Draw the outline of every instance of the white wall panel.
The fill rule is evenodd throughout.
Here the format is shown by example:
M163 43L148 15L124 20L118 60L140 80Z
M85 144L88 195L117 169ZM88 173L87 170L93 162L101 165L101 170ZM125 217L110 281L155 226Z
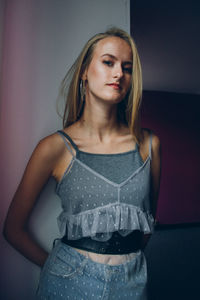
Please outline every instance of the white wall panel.
M21 177L26 164L34 147L40 139L62 127L61 119L56 115L56 99L60 82L69 67L79 53L86 40L96 33L104 30L109 26L118 26L130 32L130 21L129 0L75 0L71 1L63 0L7 0L5 7L3 37L4 42L2 54L3 61L2 66L2 83L0 109L0 154L1 160L0 164L1 172L0 188L1 192L1 213L0 217L1 227L11 200ZM4 300L27 299L33 299L39 273L39 268L30 263L7 244L1 237L1 277L1 281ZM36 237L49 250L53 240L58 234L56 218L60 210L59 201L53 192L55 183L52 179L41 195L31 220L31 229Z

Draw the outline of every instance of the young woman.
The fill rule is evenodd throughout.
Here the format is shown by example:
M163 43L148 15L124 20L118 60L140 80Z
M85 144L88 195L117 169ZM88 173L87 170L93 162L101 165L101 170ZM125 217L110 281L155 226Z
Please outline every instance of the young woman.
M145 257L142 251L153 229L159 187L160 173L160 148L159 139L149 130L140 128L139 113L142 89L142 85L140 61L134 41L127 33L122 30L114 28L102 33L98 34L91 38L87 43L71 69L72 79L67 90L69 72L62 82L62 93L66 94L66 106L64 114L63 130L52 134L39 142L30 159L21 182L15 194L6 219L4 232L6 238L16 249L33 262L42 267L37 295L39 299L147 299L146 291L147 275ZM63 211L58 219L60 229L63 234L63 238L55 242L50 255L34 241L27 230L27 223L37 197L46 182L51 175L57 180L56 192L61 200Z

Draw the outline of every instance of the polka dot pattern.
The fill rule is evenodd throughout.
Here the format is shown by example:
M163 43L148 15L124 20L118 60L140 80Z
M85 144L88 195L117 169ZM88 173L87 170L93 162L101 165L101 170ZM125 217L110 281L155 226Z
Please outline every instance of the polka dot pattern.
M37 299L47 299L58 300L62 299L89 300L95 299L104 300L116 300L120 299L131 300L147 300L146 295L147 272L146 267L146 263L144 255L141 251L137 252L136 256L128 262L114 266L108 265L101 263L94 262L87 257L81 254L74 249L60 242L59 242L53 249L42 270L37 295Z
M63 211L58 218L58 225L62 234L67 230L67 235L69 239L75 239L88 236L101 241L107 241L115 230L125 236L133 230L140 230L148 234L153 231L154 220L150 212L149 197L150 179L150 159L121 184L111 182L78 160L75 160L67 175L60 183L57 192L61 199L62 203Z
M66 232L69 239L77 239L86 236L102 241L107 241L116 230L124 237L133 230L138 229L147 233L153 231L153 219L150 212L149 196L150 184L150 168L151 156L149 151L149 156L145 162L142 161L137 147L134 151L116 155L95 155L82 152L78 150L76 145L71 141L76 151L75 158L68 143L62 135L68 149L73 156L70 166L57 186L56 191L60 198L63 210L58 219L58 224L62 233ZM127 255L126 259L114 265L94 261L87 255L82 254L69 246L59 241L52 250L42 270L36 299L47 299L58 300L62 299L85 300L93 299L110 300L146 300L146 285L147 279L145 255L140 251L135 252L133 257Z

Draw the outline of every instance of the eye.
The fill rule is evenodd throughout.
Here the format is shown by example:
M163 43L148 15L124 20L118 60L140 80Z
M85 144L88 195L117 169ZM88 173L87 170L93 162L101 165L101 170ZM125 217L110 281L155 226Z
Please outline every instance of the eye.
M113 62L110 60L104 60L103 63L110 67L113 66Z
M123 67L123 71L129 74L132 74L132 67Z

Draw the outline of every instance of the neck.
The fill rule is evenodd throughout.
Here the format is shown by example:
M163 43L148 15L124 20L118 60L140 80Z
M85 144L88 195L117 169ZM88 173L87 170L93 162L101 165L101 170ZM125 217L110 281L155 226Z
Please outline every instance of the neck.
M83 114L80 120L81 126L83 126L85 130L90 137L94 137L95 136L100 141L104 140L112 135L116 134L121 126L118 121L117 118L117 105L110 105L106 104L102 105L90 105L92 104L86 102L85 105L84 109Z

